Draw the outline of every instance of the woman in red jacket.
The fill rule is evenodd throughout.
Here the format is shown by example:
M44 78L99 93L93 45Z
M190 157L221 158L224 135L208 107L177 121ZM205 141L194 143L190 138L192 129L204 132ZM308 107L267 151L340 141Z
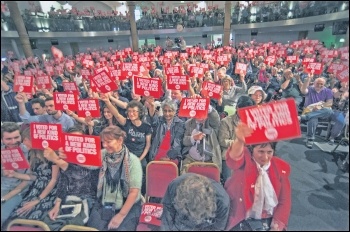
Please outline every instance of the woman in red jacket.
M226 230L249 230L248 221L253 221L250 219L258 219L262 227L261 230L286 230L291 210L291 187L289 178L290 172L290 165L278 157L274 156L275 147L276 143L269 142L245 147L245 137L249 136L252 130L246 125L241 122L236 129L236 139L231 145L226 154L226 160L228 167L232 169L234 174L225 184L225 188L230 197L230 214Z

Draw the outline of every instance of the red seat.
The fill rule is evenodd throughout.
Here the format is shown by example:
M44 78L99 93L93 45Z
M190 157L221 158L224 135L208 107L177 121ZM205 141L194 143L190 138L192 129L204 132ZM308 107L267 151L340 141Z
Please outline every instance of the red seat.
M219 167L215 164L213 163L197 162L193 162L188 165L188 169L187 172L190 173L196 173L205 176L214 180L218 182L220 182L220 171Z
M146 172L146 185L145 204L153 204L149 203L150 197L163 198L166 192L168 186L174 179L178 177L178 167L174 162L170 161L152 161L147 165ZM159 219L158 221L158 225L155 224L142 222L141 217L146 215L140 215L140 221L136 229L138 231L150 231L159 230ZM154 204L157 205L162 205L160 204Z

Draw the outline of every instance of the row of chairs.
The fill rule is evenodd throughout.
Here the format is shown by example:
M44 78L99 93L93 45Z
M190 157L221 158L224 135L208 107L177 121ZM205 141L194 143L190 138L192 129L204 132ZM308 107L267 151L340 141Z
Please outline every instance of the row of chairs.
M152 161L147 165L146 172L146 190L145 197L142 198L143 203L143 207L150 202L150 198L155 198L162 199L166 192L168 186L173 180L179 176L179 172L178 167L175 163L168 161ZM50 231L48 225L41 221L22 219L15 219L8 224L7 231ZM213 163L195 162L190 164L189 164L187 172L200 174L212 179L220 183L220 171L217 165ZM60 231L98 231L94 228L83 226L69 225L65 225ZM140 222L137 227L137 231L151 231L154 226L149 224ZM162 206L161 204L158 205Z
M51 231L48 225L42 221L25 219L14 219L9 223L7 227L7 231ZM91 227L74 225L64 225L66 226L62 227L60 231L99 231L96 229Z

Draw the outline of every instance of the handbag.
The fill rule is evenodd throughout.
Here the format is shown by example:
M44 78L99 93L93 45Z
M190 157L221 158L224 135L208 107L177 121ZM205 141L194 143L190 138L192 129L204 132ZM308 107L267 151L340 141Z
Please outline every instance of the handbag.
M263 219L257 219L249 218L245 220L244 221L244 222L247 227L249 231L268 231L270 230L270 226L272 219L273 218Z

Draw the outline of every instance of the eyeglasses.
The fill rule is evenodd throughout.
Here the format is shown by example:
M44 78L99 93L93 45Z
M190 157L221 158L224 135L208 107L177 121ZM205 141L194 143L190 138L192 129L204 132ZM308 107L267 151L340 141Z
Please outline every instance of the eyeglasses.
M140 112L136 110L128 110L127 113L135 113L133 114Z

